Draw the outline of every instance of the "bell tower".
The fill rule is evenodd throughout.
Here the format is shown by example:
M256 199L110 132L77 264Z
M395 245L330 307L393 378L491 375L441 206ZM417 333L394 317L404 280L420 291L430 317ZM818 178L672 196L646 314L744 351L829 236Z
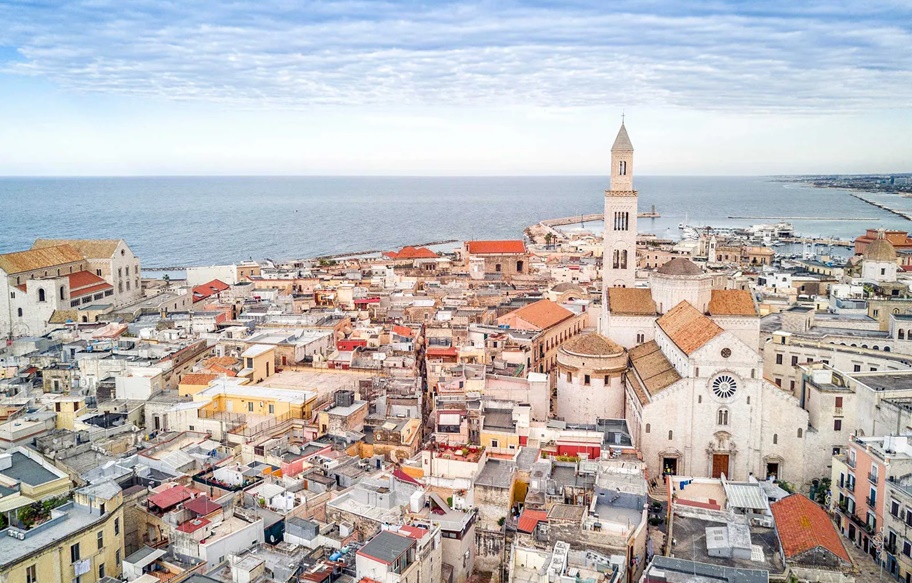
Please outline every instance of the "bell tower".
M611 150L611 172L610 187L605 193L605 215L603 269L603 285L606 289L610 287L635 287L636 259L637 213L637 193L633 188L633 148L623 121Z

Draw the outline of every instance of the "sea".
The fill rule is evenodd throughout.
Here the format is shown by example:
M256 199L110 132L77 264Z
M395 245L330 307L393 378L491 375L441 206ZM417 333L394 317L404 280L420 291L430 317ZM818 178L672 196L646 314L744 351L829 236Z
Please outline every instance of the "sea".
M397 249L402 246L451 240L521 238L525 227L546 219L601 213L609 180L604 176L558 176L550 177L188 177L0 178L0 253L28 249L36 238L124 238L147 268L169 268L232 263L249 259L299 259L326 255ZM816 188L774 177L689 177L645 176L636 178L641 213L654 205L661 218L639 220L639 231L677 239L681 222L694 226L742 226L788 220L799 234L850 239L870 228L911 229L910 221L857 199L847 190ZM863 195L895 207L912 210L912 200L892 195ZM578 227L600 231L601 222L589 222Z

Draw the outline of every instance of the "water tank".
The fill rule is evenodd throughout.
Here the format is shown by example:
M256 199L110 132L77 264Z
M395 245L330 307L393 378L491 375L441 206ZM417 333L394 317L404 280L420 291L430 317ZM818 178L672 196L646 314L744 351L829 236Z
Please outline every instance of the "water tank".
M355 397L354 391L348 390L340 390L335 392L335 406L340 407L348 407L354 403Z
M413 493L410 497L409 503L410 511L414 513L419 513L424 508L425 502L425 496L422 491L418 490Z

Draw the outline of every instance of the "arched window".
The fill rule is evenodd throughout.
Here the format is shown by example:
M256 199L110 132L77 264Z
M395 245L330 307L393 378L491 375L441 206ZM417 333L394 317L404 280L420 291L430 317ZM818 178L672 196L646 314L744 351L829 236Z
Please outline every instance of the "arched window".
M797 432L797 436L798 438L802 438L803 436L803 430L802 428L798 428Z
M900 340L904 340L905 338L905 333L904 329L899 329L898 334L898 339Z
M778 434L774 434L773 437L773 443L774 445L778 444Z
M888 346L887 345L884 349L885 352L890 352L890 347Z
M59 288L59 292L60 298L61 300L65 299L65 288L66 287L62 286Z
M627 171L626 161L620 161L619 164L619 175L621 176L625 176Z
M668 440L672 440L673 438L673 432L674 431L670 430L668 432Z
M720 408L717 413L717 425L729 425L729 411L725 408Z
M38 301L41 302L45 302L46 300L46 296L45 291L43 288L39 288L38 293Z
M620 268L622 269L626 269L627 267L627 260L628 254L627 250L622 250L621 253Z
M17 309L17 316L21 318L23 315L23 310L21 307Z
M650 433L651 429L651 424L647 423L645 426L645 431L647 434Z

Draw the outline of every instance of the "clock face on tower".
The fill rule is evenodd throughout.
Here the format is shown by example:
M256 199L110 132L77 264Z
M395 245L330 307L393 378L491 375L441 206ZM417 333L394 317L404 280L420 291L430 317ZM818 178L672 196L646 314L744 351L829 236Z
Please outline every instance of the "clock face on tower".
M727 374L720 374L712 380L711 385L712 390L715 396L722 399L727 399L733 397L736 393L738 386L736 379L732 376Z

